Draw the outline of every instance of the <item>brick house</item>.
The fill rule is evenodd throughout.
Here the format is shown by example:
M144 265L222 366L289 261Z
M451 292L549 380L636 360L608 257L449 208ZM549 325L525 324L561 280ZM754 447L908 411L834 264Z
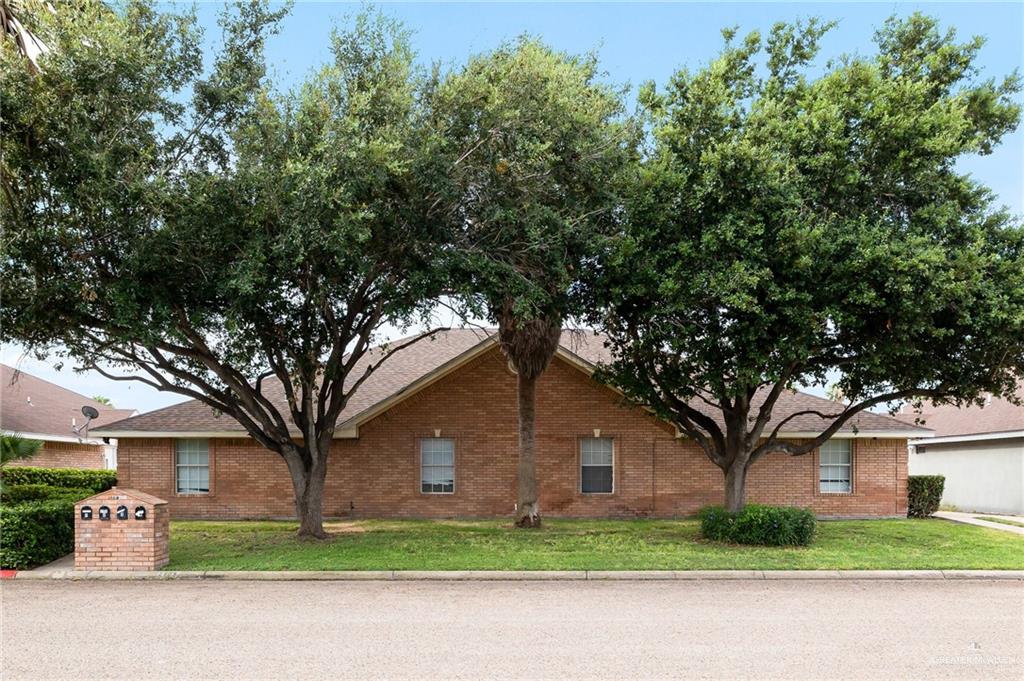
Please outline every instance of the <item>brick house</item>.
M98 426L122 420L134 414L133 409L115 409L85 396L6 365L0 365L0 431L44 442L40 452L30 459L12 464L37 467L102 469L116 467L116 442L107 442L84 431L81 438L72 429L77 426L83 426L86 420L81 411L83 406L92 406L100 415L90 423L90 431Z
M339 419L326 482L324 512L326 517L487 517L511 515L515 498L517 446L516 380L490 331L453 330L395 353L359 389ZM592 380L591 371L607 355L599 337L566 333L557 356L537 387L537 461L542 513L554 517L672 517L693 514L700 506L723 501L723 475L696 445L642 409L625 405L618 393ZM94 433L119 439L118 483L167 499L174 518L239 518L294 517L292 488L284 461L249 438L235 421L194 400L110 424ZM923 436L928 430L878 414L864 413L818 451L804 456L766 455L753 466L748 479L749 501L810 507L821 516L860 517L902 516L906 511L907 438ZM809 407L834 408L827 400L792 391L779 402L776 419ZM800 416L785 437L799 440L821 431L818 417ZM283 401L282 388L267 387L270 400Z

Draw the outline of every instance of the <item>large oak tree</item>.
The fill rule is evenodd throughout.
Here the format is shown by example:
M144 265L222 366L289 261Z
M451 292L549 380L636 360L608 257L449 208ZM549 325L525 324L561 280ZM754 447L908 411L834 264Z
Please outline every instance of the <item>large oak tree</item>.
M404 345L367 355L384 323L401 323L423 306L431 291L432 236L426 185L437 163L428 154L420 87L406 33L386 20L364 15L332 38L333 60L291 92L275 92L265 73L261 49L281 16L259 1L240 5L222 15L223 45L212 64L202 64L201 36L193 16L161 12L147 2L131 1L112 10L97 2L81 2L74 12L42 13L32 24L50 48L34 66L6 39L0 53L0 82L4 232L2 338L42 352L55 347L81 367L193 398L238 421L255 441L282 456L292 477L300 535L322 536L322 493L335 423L349 399L379 363ZM268 398L271 382L284 393L286 405Z
M606 330L615 359L603 377L691 437L724 473L727 509L743 507L747 470L764 454L775 451L798 455L813 451L863 410L900 401L969 402L985 392L1009 394L1024 365L1024 234L1019 221L994 205L992 193L956 167L964 155L988 153L1018 123L1020 82L1015 74L1000 82L980 79L975 62L982 40L959 41L926 16L890 20L876 34L873 56L844 56L823 65L814 61L827 24L776 25L764 41L756 32L737 43L731 30L721 56L695 72L680 70L661 92L646 86L642 96L655 137L638 184L626 205L628 229L591 283L591 294L604 305L595 320ZM772 417L780 394L796 385L824 384L834 376L846 405ZM800 443L779 438L793 419L810 414L824 420L819 434Z
M603 82L594 56L576 57L555 51L535 39L525 37L470 60L466 66L441 79L432 98L432 115L448 179L441 194L452 244L452 286L473 313L497 323L499 344L517 375L519 435L517 527L539 527L541 516L535 461L535 383L548 366L559 345L563 323L579 309L572 291L582 265L596 254L601 235L610 233L617 219L617 181L632 154L634 129L623 113L622 92Z

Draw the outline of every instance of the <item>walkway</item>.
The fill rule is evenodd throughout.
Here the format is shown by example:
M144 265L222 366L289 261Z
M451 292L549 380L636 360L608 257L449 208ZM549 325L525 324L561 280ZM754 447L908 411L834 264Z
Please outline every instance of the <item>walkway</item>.
M1003 517L1018 522L1024 523L1024 517L1018 516L1003 516L999 514L985 513L978 512L974 513L970 513L946 511L940 511L934 514L936 517L959 523L978 526L1013 533L1024 536L1024 527L988 521L979 519L979 516L996 517L994 516Z

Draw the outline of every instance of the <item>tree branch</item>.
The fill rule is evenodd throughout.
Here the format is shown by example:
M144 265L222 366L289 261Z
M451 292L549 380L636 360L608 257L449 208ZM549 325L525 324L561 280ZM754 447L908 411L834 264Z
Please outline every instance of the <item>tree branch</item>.
M805 454L819 447L836 433L854 416L877 404L914 397L941 397L949 391L946 387L931 389L911 389L883 394L852 405L838 415L830 415L810 410L799 412L786 419L773 429L772 434L752 453L751 462L770 451L780 451L793 455ZM834 418L833 423L816 437L799 445L789 442L779 441L775 439L783 424L799 413L819 414L822 418Z

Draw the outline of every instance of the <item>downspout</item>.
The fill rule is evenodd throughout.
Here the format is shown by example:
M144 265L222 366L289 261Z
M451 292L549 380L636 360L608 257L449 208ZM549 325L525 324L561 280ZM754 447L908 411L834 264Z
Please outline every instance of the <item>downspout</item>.
M651 512L651 517L656 517L656 446L657 440L652 438L651 443L651 469L652 489Z

